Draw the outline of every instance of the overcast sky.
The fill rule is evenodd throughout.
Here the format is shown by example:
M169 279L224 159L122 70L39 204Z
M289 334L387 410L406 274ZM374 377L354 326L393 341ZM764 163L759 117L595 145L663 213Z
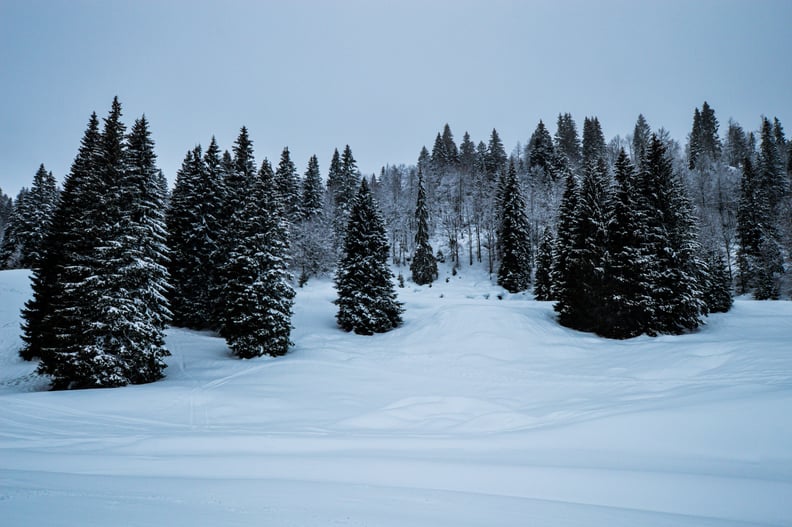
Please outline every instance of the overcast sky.
M127 125L144 113L150 121L161 168L172 182L186 150L216 135L221 147L230 149L242 124L249 128L258 162L266 156L276 163L283 147L288 145L301 174L310 155L317 154L325 175L333 149L349 143L363 173L377 172L383 164L414 163L422 145L431 148L436 133L448 122L458 142L467 129L475 141L486 140L495 126L508 149L527 141L540 118L554 131L558 112L571 112L581 132L584 116L598 115L607 138L631 133L637 115L642 112L654 128L665 127L680 141L686 140L694 109L706 99L715 110L723 132L730 116L749 129L757 129L761 115L777 116L792 134L792 1L667 0L639 1L378 1L292 0L288 1L66 0L0 0L0 188L12 195L29 182L42 161L61 182L74 157L91 112L106 116L114 95L120 96Z

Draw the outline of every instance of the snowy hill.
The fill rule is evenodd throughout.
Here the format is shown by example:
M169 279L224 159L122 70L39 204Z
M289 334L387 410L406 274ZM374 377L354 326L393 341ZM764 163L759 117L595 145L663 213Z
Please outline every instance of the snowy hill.
M33 364L18 360L19 310L29 293L27 272L3 271L0 275L0 510L3 525L382 526L688 526L791 525L792 506L792 303L738 300L730 314L712 316L698 333L682 336L608 341L557 326L551 304L505 294L484 275L463 273L426 287L397 289L406 309L404 326L390 333L369 337L347 334L335 328L332 284L314 281L297 291L292 351L286 358L242 361L230 356L223 341L209 334L171 329L167 344L172 353L164 381L117 389L48 393Z

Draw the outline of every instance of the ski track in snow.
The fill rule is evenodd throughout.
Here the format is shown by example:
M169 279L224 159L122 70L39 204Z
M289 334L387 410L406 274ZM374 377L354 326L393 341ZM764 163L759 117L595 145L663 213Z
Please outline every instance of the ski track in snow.
M344 333L335 327L332 283L314 280L297 292L292 350L286 357L239 360L231 357L223 341L208 333L171 328L166 342L172 353L164 380L145 386L53 393L35 372L35 364L18 359L20 310L29 293L27 271L0 271L0 517L5 525L112 525L144 525L425 526L532 525L683 526L792 525L792 303L738 300L731 313L711 316L701 330L690 335L610 341L557 326L550 303L534 301L527 295L511 295L492 285L487 275L475 270L456 276L445 274L431 287L408 286L397 291L406 308L404 326L388 333L369 337Z

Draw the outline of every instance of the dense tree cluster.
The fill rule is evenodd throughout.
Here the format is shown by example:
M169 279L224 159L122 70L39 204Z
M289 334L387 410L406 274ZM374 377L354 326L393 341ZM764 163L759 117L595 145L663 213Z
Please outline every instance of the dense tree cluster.
M777 299L789 294L788 269L792 250L792 148L778 119L762 118L759 132L747 132L731 119L722 139L714 109L706 102L693 112L692 128L684 149L663 129L654 131L640 114L631 135L606 142L598 117L585 117L581 137L570 113L559 114L554 136L540 120L527 143L508 154L495 128L486 141L474 141L466 131L458 146L448 123L436 136L431 151L423 146L415 165L384 166L378 176L362 176L349 146L333 152L324 184L317 156L311 157L301 178L287 146L274 169L266 158L257 166L249 133L243 126L231 151L222 152L215 139L187 151L170 196L158 167L147 119L140 117L127 133L117 98L102 125L94 113L61 192L43 164L15 200L0 192L0 266L32 268L33 297L24 308L24 359L40 358L39 372L51 376L53 388L100 387L149 382L163 376L165 324L218 331L236 357L281 356L289 350L295 274L299 285L335 270L339 327L365 335L398 327L404 307L396 300L391 265L408 265L415 284L431 284L438 276L437 262L448 258L452 272L479 263L509 292L532 290L538 300L554 300L560 324L614 338L686 332L698 327L706 314L730 309L733 289L758 299Z

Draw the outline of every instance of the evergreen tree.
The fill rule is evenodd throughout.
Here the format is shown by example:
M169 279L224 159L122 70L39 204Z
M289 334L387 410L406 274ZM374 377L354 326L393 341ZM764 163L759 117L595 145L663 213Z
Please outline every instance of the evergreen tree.
M429 242L428 221L428 213L423 174L419 167L418 174L418 193L415 214L415 218L417 225L417 230L415 236L415 250L410 267L412 274L412 279L416 284L421 285L429 284L436 279L438 274L437 263L431 246Z
M534 288L534 293L536 300L544 301L553 300L551 272L553 268L553 248L555 241L552 231L550 227L545 227L543 235L537 252Z
M383 219L373 199L367 183L363 179L358 193L352 203L342 257L339 263L335 280L338 296L335 302L339 308L336 318L339 325L343 330L365 335L387 331L401 325L402 305L396 299L396 292L392 281L393 275L387 263L389 249Z
M464 133L462 142L459 148L459 165L463 173L470 175L476 170L476 146L472 141L468 132Z
M706 304L709 313L724 313L729 311L733 303L733 299L731 291L731 280L726 262L720 251L715 250L711 250L707 252L705 261L708 274L703 293L703 299Z
M553 258L554 264L551 274L551 297L557 300L562 295L567 294L566 292L572 285L574 277L570 275L569 260L577 235L576 214L578 203L578 186L576 178L572 172L568 171L565 180L565 189L559 209L557 234Z
M615 166L616 189L613 204L612 220L609 225L607 236L605 273L606 291L598 333L609 338L629 338L639 335L650 328L654 312L651 277L654 271L655 261L649 253L649 213L640 196L636 171L622 148ZM644 154L639 159L647 159Z
M581 161L581 143L578 134L575 122L569 112L564 114L559 114L557 122L557 130L555 136L555 148L557 153L565 158L569 166L575 171L580 165Z
M598 331L602 306L606 297L604 272L609 216L609 184L606 165L603 158L598 158L596 163L588 163L585 169L576 208L573 213L574 231L566 258L567 276L564 281L565 287L559 291L557 304L553 307L559 314L559 321L562 325L584 331Z
M121 118L121 105L115 98L101 136L95 137L97 125L94 118L67 181L62 214L69 215L60 244L61 264L56 266L57 283L39 328L46 328L33 339L42 345L39 372L51 376L54 389L117 386L150 382L161 377L167 351L163 345L164 327L169 314L165 300L167 286L163 187L145 117L137 120L127 139ZM36 321L27 315L38 305L27 306L26 322Z
M236 211L234 222L238 230L233 247L224 266L224 275L228 277L223 290L224 322L221 332L233 354L241 358L251 358L264 355L281 356L288 352L294 292L288 270L288 228L279 200L280 196L271 167L265 159L258 177L247 180L245 197L242 208Z
M53 215L58 203L59 193L55 179L42 163L34 177L30 191L21 202L20 210L15 221L14 232L20 247L20 255L19 266L25 268L35 268L40 265L43 255L45 238L50 227Z
M503 175L501 207L499 212L500 222L497 235L499 242L501 260L498 272L498 283L508 291L514 293L528 289L531 281L531 259L530 224L527 216L525 203L516 173L513 161L509 165L508 172Z
M702 150L702 146L701 142L702 138L702 131L701 114L697 106L694 111L694 115L691 133L690 132L688 147L688 165L691 170L695 168L697 162Z
M162 184L147 120L144 116L135 121L126 140L125 170L120 179L119 194L123 227L116 242L120 245L118 268L112 273L119 278L109 289L124 297L123 305L128 311L110 328L110 334L104 336L103 351L114 353L123 360L126 383L137 384L152 382L162 377L165 366L163 358L171 354L164 348L164 331L171 315L166 300L169 289L167 235L165 219L165 189Z
M742 164L743 165L738 208L737 213L737 235L739 242L737 253L738 272L737 289L738 294L745 294L751 291L754 285L755 262L759 257L759 247L762 237L760 219L770 214L766 203L757 199L758 191L757 187L758 181L750 158L746 157Z
M585 118L583 130L582 149L582 163L584 167L590 164L595 165L601 159L605 159L606 153L606 145L602 129L597 117Z
M632 140L633 165L641 168L649 146L651 138L651 128L643 114L639 114L634 128Z
M300 196L299 181L296 168L290 156L288 147L285 147L282 152L279 164L275 173L275 190L279 201L282 205L286 218L292 221L297 221L299 214Z
M26 203L30 194L30 190L23 186L13 203L12 209L3 234L3 244L0 250L0 268L5 269L14 269L23 267L21 263L23 256L23 237L18 232L29 209Z
M508 158L501 140L497 131L493 128L486 150L486 156L484 160L484 168L489 182L495 182L501 171L505 169Z
M323 206L324 194L317 156L313 155L309 160L307 169L303 180L301 204L302 210L302 217L308 219L321 214Z
M90 212L96 201L98 150L101 136L98 117L93 112L83 137L78 153L64 182L64 188L49 231L45 239L44 257L41 266L33 270L31 281L33 295L22 310L24 347L20 351L21 357L27 361L40 356L43 364L40 369L56 367L46 355L63 350L73 338L81 335L80 327L85 322L80 316L82 306L78 305L75 293L80 291L66 285L81 282L91 273L87 257L91 252L95 239L84 234L90 230L92 220Z
M651 261L658 266L649 277L654 309L650 328L646 332L650 334L665 333L678 334L695 328L700 324L705 308L698 278L702 265L697 256L700 252L692 209L682 184L673 172L672 164L662 140L655 135L652 139L645 166L639 177L642 204L649 220L648 250Z
M443 130L442 139L446 156L447 168L453 168L457 166L459 162L459 152L449 125L446 123Z
M730 119L723 151L723 157L726 164L732 167L739 167L745 158L749 157L749 152L748 139L744 131L740 125Z
M557 162L557 157L551 136L541 120L531 137L528 147L528 168L531 169L541 168L546 176L552 179L555 175L555 169Z
M203 158L200 146L188 152L177 177L167 216L167 221L171 254L169 267L171 279L170 301L173 325L197 329L211 329L215 304L215 293L218 241L220 237L221 191L219 149L214 136Z

